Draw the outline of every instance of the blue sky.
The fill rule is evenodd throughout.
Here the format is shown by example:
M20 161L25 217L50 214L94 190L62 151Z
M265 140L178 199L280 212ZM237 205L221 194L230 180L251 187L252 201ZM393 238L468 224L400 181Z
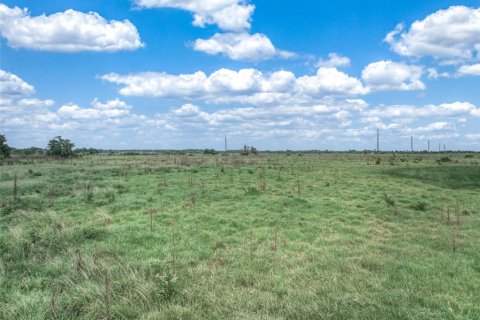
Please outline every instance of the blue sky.
M416 149L426 149L428 139L436 149L439 143L450 149L480 150L480 10L478 1L277 1L273 6L271 1L204 0L154 0L66 1L1 1L0 8L1 58L0 63L0 132L6 135L9 144L16 147L45 146L50 138L59 135L70 138L77 146L119 149L223 148L223 135L227 131L230 147L239 149L244 143L265 150L294 149L374 149L376 128L381 130L381 148L385 150L407 150L413 135Z

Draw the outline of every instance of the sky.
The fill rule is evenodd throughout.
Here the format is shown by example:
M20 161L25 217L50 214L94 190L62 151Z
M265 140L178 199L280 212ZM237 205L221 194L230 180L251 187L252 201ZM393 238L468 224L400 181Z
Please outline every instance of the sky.
M78 0L49 1L2 0L0 4L0 132L14 148L45 147L50 139L59 135L73 141L76 146L109 149L224 149L224 134L228 134L228 148L239 149L245 144L261 150L373 150L376 146L376 131L380 129L380 150L409 150L412 136L415 150L426 150L430 140L431 151L442 149L480 151L480 1L369 1L339 0L335 1L197 0L123 0L98 1Z

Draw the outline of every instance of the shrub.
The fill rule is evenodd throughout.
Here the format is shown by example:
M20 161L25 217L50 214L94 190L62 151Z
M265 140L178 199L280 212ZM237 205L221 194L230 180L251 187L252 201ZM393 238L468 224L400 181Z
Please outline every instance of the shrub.
M427 203L423 201L420 201L416 203L411 206L411 208L417 211L426 211L427 205Z
M450 157L446 156L442 157L438 160L436 161L439 163L443 163L452 162L452 159Z
M399 212L398 206L395 199L391 196L387 194L385 194L384 193L383 198L387 206L391 208L391 209L395 216L399 214Z
M202 152L206 155L213 155L217 154L216 150L214 149L207 149L209 148L206 149Z
M383 198L387 206L391 207L396 205L396 201L391 196L387 194L385 194L384 193Z

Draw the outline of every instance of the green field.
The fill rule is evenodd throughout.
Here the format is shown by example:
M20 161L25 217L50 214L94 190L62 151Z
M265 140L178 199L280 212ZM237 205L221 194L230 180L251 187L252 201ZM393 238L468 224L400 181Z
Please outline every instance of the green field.
M480 154L448 154L448 161L440 154L383 154L380 164L374 165L373 155L353 154L290 154L281 153L252 156L226 155L98 155L62 161L40 159L19 161L1 166L0 265L0 319L480 319Z

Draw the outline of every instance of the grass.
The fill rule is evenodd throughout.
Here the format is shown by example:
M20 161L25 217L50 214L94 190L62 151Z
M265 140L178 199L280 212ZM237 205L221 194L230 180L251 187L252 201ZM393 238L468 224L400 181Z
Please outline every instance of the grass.
M0 219L0 318L9 319L416 319L480 319L478 296L480 290L480 169L477 156L449 155L451 162L437 162L439 155L406 157L391 165L386 154L378 166L369 156L310 154L263 154L253 157L206 155L94 156L68 161L39 161L1 167L0 190L2 207ZM393 198L399 214L394 214L384 200L385 193ZM13 180L17 176L17 196L13 199ZM446 205L451 211L451 220L444 219ZM457 211L462 217L457 224Z

